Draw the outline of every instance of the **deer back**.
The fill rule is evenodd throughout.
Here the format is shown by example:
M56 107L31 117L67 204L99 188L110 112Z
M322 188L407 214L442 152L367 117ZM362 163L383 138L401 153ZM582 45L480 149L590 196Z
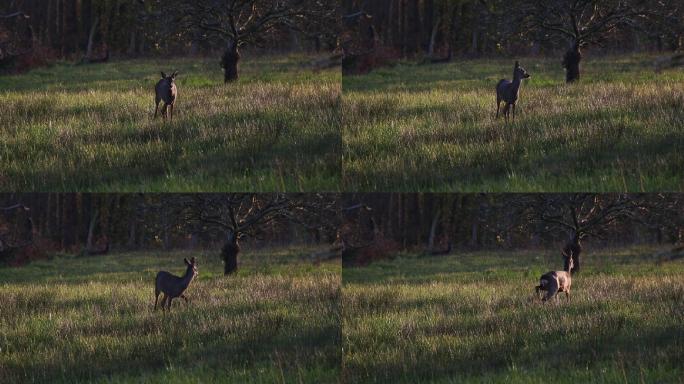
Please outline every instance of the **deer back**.
M182 278L165 271L159 271L156 277L156 289L171 297L178 297L187 289L187 285L184 283Z

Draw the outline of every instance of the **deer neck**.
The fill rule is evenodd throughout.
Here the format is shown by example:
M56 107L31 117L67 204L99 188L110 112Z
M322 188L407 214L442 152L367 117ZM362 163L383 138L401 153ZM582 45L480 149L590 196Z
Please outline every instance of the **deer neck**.
M514 94L517 95L519 91L519 88L521 84L521 80L522 80L520 76L516 75L513 80L511 84L511 87Z
M192 271L192 267L188 267L186 270L186 273L181 277L183 286L185 288L187 288L194 277L194 275Z

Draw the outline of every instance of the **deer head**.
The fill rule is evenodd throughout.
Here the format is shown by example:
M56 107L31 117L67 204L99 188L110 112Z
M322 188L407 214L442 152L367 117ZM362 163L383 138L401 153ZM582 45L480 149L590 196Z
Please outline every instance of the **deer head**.
M516 61L514 67L514 76L513 74L514 79L517 78L524 79L532 77L527 73L525 69L521 67L518 61Z
M170 76L167 76L165 72L161 71L161 77L169 82L169 84L172 84L175 80L178 74L178 71L174 71Z
M187 272L188 274L192 273L193 278L197 276L198 272L195 257L192 257L189 262L186 257L185 259L184 257L184 263L186 264L187 268Z

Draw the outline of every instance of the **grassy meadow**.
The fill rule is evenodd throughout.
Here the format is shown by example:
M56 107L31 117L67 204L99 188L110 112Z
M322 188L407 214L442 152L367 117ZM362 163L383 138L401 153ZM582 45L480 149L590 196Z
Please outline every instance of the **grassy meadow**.
M514 59L458 60L449 64L434 65L405 62L390 68L378 69L367 75L343 77L343 184L347 190L380 191L523 191L527 192L578 191L684 191L684 129L684 72L681 68L655 74L653 68L654 56L645 55L592 57L589 51L582 63L583 74L580 83L566 85L559 58L519 58L521 65L533 76L522 83L515 122L505 126L503 118L496 120L495 87L501 78L511 79Z
M269 56L256 58L246 55L241 64L241 78L237 83L224 85L218 58L198 59L148 59L121 61L92 65L59 64L14 76L0 76L0 190L61 191L219 191L232 190L255 191L335 191L340 189L341 136L339 125L341 75L339 70L331 69L316 73L304 66L314 57L302 56ZM172 123L164 123L161 118L154 120L154 88L162 70L168 73L179 70L177 81L178 94Z
M583 258L582 272L573 277L570 301L560 296L558 301L542 303L533 293L542 272L563 268L559 252L498 252L457 253L440 257L422 257L406 253L391 261L379 262L364 268L344 269L342 297L343 317L343 378L346 383L412 383L421 382L444 383L680 383L684 382L684 368L681 363L684 356L684 265L681 260L657 266L653 255L657 248L628 248L622 249L589 251Z
M309 249L284 249L244 253L241 268L236 275L225 277L217 253L155 252L113 254L100 257L64 257L33 263L23 268L0 268L0 383L42 382L59 383L92 382L198 383L203 382L265 383L339 382L341 355L340 307L340 262L328 262L315 267L308 260ZM181 276L185 271L182 258L197 257L199 275L188 289L189 306L181 299L174 300L171 313L153 312L155 275L160 268Z

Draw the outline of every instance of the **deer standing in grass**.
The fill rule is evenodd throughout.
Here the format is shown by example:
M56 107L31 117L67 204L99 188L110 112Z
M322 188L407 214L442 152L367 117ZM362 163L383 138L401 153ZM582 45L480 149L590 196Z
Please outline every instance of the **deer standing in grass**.
M183 298L187 304L188 300L184 293L194 278L198 275L195 259L193 256L189 262L185 257L184 260L187 268L185 274L181 277L176 276L168 272L164 271L158 272L155 281L155 311L157 308L158 300L160 293L164 294L161 305L163 310L165 307L170 310L172 299L179 297Z
M157 82L155 89L155 113L154 117L156 120L160 101L164 102L162 109L162 117L166 120L168 110L170 110L170 119L172 122L174 106L177 94L177 89L175 83L175 79L178 73L177 71L174 71L171 76L167 76L162 70L161 74L162 78Z
M542 301L546 301L554 297L558 292L565 292L567 300L569 296L572 280L573 261L571 257L566 255L564 256L565 264L565 270L561 271L550 271L540 277L540 284L534 288L538 296L540 291L546 291L546 295L542 299Z
M515 118L515 108L517 100L519 96L519 91L522 80L525 79L530 78L530 75L520 66L518 61L515 62L513 77L513 82L502 78L497 84L496 89L497 109L496 118L500 117L499 116L500 105L501 101L505 102L503 113L507 124L511 108L513 112L513 122Z

